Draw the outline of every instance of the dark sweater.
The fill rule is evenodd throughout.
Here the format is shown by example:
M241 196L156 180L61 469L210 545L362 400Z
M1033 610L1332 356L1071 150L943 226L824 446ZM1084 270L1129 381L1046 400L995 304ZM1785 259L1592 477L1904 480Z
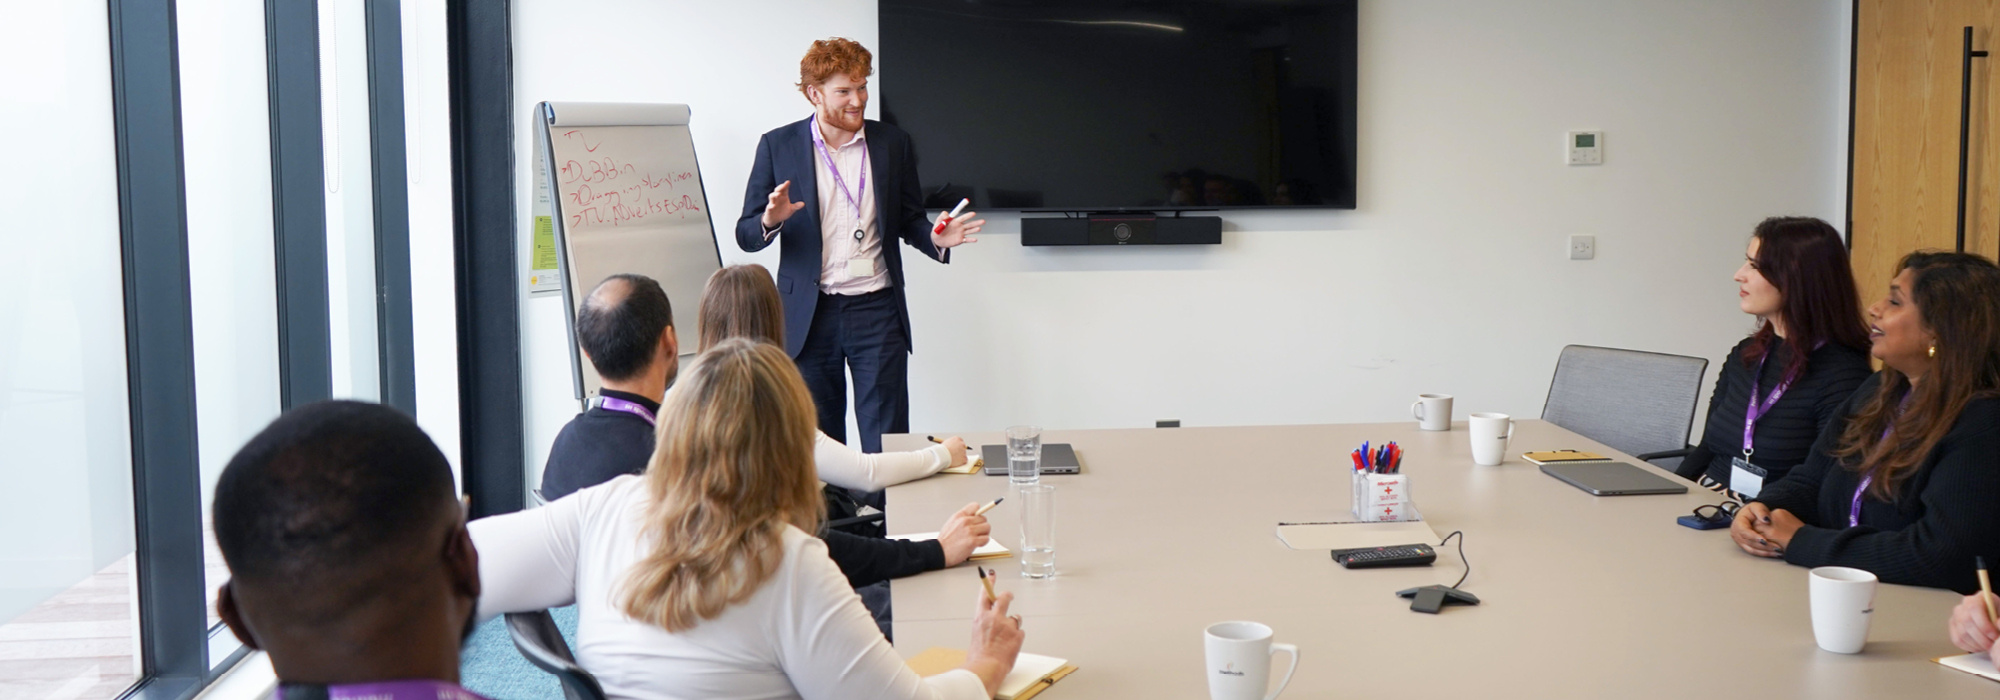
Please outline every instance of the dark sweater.
M1872 372L1867 352L1828 342L1809 354L1806 370L1755 426L1752 463L1769 471L1762 481L1767 485L1782 479L1792 468L1805 461L1818 435L1839 416L1848 397ZM1701 443L1685 458L1676 472L1692 481L1703 474L1725 485L1730 483L1732 459L1741 455L1743 427L1755 374L1762 401L1782 379L1794 352L1791 344L1776 338L1760 371L1756 364L1745 366L1741 358L1752 341L1748 337L1734 347L1720 369L1710 401Z
M1916 472L1902 483L1893 502L1883 502L1865 494L1857 527L1847 527L1852 498L1860 480L1852 465L1829 456L1851 416L1872 396L1880 381L1879 373L1859 387L1836 421L1820 437L1808 459L1779 482L1767 485L1756 500L1774 509L1788 510L1804 522L1786 548L1784 559L1799 566L1846 566L1874 572L1883 582L1951 589L1966 594L1978 589L1973 558L1978 554L2000 562L2000 397L1972 400L1946 435L1926 457Z
M573 419L557 436L545 468L541 489L544 499L554 500L625 474L641 474L646 468L654 451L654 426L634 414L594 407ZM851 583L856 587L946 567L942 544L936 540L916 542L859 536L837 530L821 534L831 557ZM602 395L638 403L657 413L659 403L634 394L604 389Z
M554 501L578 490L603 483L621 475L642 473L649 462L654 446L654 427L641 417L627 412L594 407L579 415L563 427L554 441L543 473L540 492L544 499ZM606 389L600 395L636 403L655 413L659 410L659 402L635 394Z

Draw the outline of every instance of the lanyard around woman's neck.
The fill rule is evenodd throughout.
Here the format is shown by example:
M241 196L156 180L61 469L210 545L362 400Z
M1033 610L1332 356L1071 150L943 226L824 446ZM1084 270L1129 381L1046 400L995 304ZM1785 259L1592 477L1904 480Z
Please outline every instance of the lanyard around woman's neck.
M1863 478L1854 491L1851 501L1849 527L1857 527L1859 523L1859 518L1862 501L1865 490L1872 484L1873 474ZM1893 431L1895 420L1900 418L1906 409L1910 399L1914 392L1913 385L1904 395L1898 405L1897 411L1883 431L1881 441L1886 443Z

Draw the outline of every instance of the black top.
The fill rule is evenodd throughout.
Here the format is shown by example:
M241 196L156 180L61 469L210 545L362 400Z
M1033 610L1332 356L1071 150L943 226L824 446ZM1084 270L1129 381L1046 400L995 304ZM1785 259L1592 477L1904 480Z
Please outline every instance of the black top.
M1783 478L1792 468L1805 461L1818 435L1839 415L1849 396L1872 372L1867 352L1828 342L1809 354L1806 370L1755 425L1752 463L1769 471L1762 482L1769 485ZM1676 472L1692 480L1703 474L1722 484L1730 484L1732 458L1741 456L1743 428L1755 378L1760 402L1781 382L1794 350L1783 338L1774 338L1764 363L1745 366L1741 358L1753 339L1747 338L1733 348L1719 371L1709 406L1701 443L1685 458Z
M555 440L544 472L541 491L545 499L554 500L623 475L643 473L648 464L654 448L654 427L645 420L630 413L594 407L567 423ZM860 536L838 531L822 533L831 558L855 587L946 567L942 544L936 541L913 542ZM659 403L634 394L602 389L601 395L638 403L657 413Z
M1952 589L1964 594L1978 590L1974 562L1976 554L2000 562L2000 397L1971 400L1946 435L1899 488L1894 502L1884 502L1864 494L1857 527L1847 527L1853 498L1860 479L1850 463L1830 457L1850 416L1872 396L1881 379L1879 374L1860 385L1834 424L1821 434L1808 459L1779 482L1767 485L1755 501L1792 512L1804 522L1785 550L1786 561L1803 566L1845 566L1871 571L1884 582Z
M638 415L594 406L579 415L563 427L554 441L542 477L541 496L551 502L581 489L603 483L621 475L642 473L649 462L654 446L654 426ZM603 388L600 395L636 403L657 414L660 403L639 395Z

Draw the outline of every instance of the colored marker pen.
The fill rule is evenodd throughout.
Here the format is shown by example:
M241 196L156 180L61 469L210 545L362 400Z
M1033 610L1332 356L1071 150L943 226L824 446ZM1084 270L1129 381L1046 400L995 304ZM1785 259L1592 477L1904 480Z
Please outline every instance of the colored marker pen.
M969 198L963 198L957 206L948 213L942 216L935 224L932 233L935 235L941 234L947 225L959 215L969 204Z

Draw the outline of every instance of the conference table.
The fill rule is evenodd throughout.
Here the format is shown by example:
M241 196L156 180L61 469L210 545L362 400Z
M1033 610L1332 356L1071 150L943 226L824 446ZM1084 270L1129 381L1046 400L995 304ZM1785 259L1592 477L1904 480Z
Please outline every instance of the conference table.
M1083 473L1041 478L1056 487L1056 576L1042 581L1020 578L1018 558L989 561L1024 621L1025 651L1068 659L1080 668L1041 698L1207 698L1202 633L1210 623L1246 619L1271 625L1277 641L1299 646L1300 664L1285 698L1616 697L1987 698L2000 691L1993 682L1930 662L1958 652L1947 638L1946 617L1961 596L1949 591L1885 584L1879 587L1867 647L1857 655L1818 650L1811 631L1807 569L1738 551L1724 529L1697 532L1674 519L1721 497L1693 485L1687 495L1597 497L1545 475L1519 456L1527 451L1581 448L1637 464L1628 456L1542 420L1519 420L1503 465L1475 466L1464 421L1447 431L1421 431L1414 423L1046 431L1042 440L1074 444ZM1432 567L1347 570L1334 563L1326 550L1291 550L1274 535L1278 522L1349 521L1350 452L1364 441L1403 445L1411 499L1439 536L1462 530L1471 572L1461 587L1483 600L1477 607L1451 606L1438 615L1415 613L1396 590L1455 581L1465 570L1455 546L1441 547ZM971 563L892 582L894 639L906 658L934 646L965 649L980 586ZM931 532L962 505L1008 495L1006 477L943 474L890 488L887 526L891 533ZM1018 552L1018 511L1004 503L989 513L995 539ZM915 449L926 444L921 436L885 435L885 450ZM1001 433L971 433L969 444L1001 443ZM1273 661L1273 684L1287 665L1281 653Z

